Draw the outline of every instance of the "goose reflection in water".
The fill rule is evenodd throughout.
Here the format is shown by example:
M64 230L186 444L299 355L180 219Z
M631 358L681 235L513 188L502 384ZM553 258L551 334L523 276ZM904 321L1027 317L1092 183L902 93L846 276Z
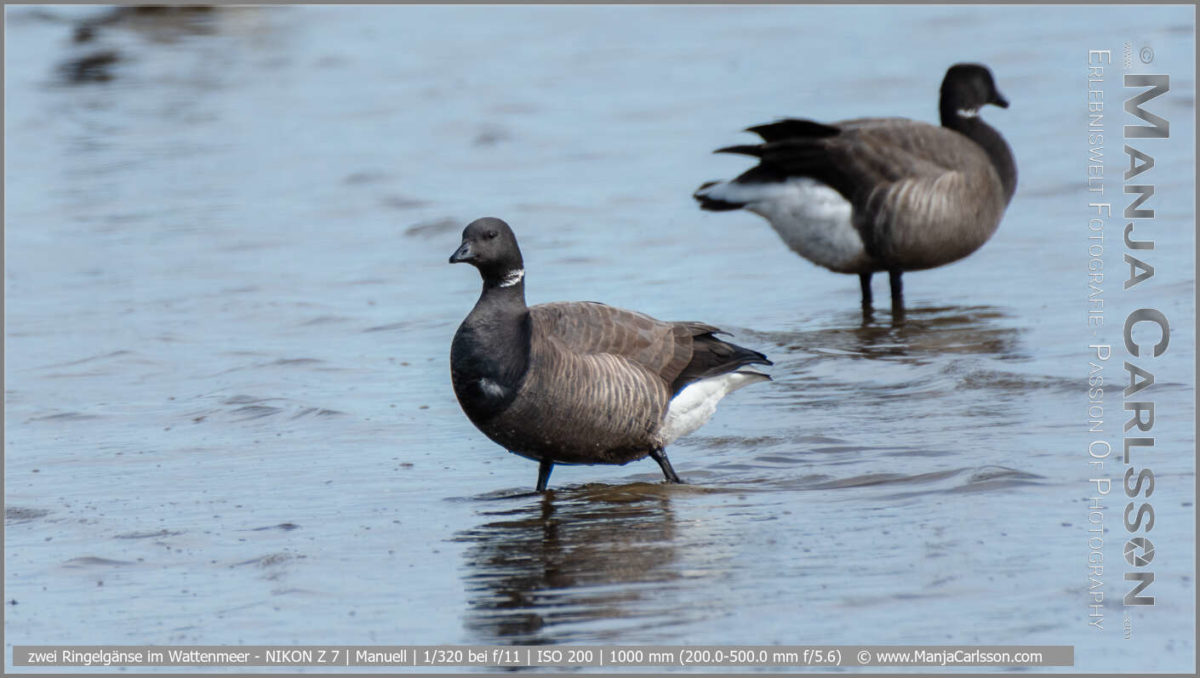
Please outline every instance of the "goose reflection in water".
M472 543L465 554L469 606L465 617L468 631L485 643L544 644L568 642L601 642L630 637L628 632L675 625L703 615L703 611L682 610L672 595L674 581L704 574L683 569L675 514L671 506L672 494L691 491L657 484L637 483L623 486L593 485L560 490L539 498L520 495L521 507L482 512L489 521L458 534L455 540ZM515 498L500 498L506 505Z
M791 331L751 333L746 335L769 340L785 352L802 354L815 351L822 354L814 358L827 359L831 354L854 358L896 360L902 363L923 364L942 360L947 354L965 357L972 356L1005 361L1030 359L1021 340L1024 330L1001 308L983 305L918 307L907 309L905 324L859 323L856 314L844 313L824 327Z
M981 427L996 428L1032 421L1028 405L1032 393L1072 393L1076 387L1074 381L1049 371L1039 364L1025 334L1030 330L1000 307L973 305L909 308L905 325L859 325L855 314L848 311L820 327L801 321L796 329L746 335L772 353L780 367L773 387L759 397L805 413L802 432L838 436L847 422L861 416L863 422L851 438L853 444L874 445L883 437L901 440L910 429L923 446L958 449L958 441L929 435L930 430L960 431L962 436ZM820 413L829 412L831 419L825 420Z

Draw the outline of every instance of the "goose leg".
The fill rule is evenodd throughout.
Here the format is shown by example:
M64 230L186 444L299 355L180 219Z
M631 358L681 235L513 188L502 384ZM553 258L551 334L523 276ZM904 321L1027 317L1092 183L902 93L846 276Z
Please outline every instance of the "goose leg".
M547 488L547 484L553 468L553 462L546 460L541 460L539 466L538 479L536 489L537 492L544 492Z
M673 469L665 452L662 448L655 448L648 453L660 466L667 481L671 483L684 484L684 483Z
M889 270L889 277L891 292L892 312L894 320L902 320L904 316L903 292L901 276L903 272L897 269Z
M873 300L871 286L871 279L874 273L869 271L859 274L861 294L861 303L864 313L869 313L872 308Z

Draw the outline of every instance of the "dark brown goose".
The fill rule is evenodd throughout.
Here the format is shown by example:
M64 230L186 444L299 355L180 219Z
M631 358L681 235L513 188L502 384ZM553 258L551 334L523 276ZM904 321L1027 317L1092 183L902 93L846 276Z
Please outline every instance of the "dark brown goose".
M623 464L649 456L659 464L668 482L682 482L671 466L663 448L709 421L720 398L741 387L770 378L745 366L772 363L762 354L715 338L718 328L698 322L663 322L646 315L593 302L555 303L526 307L523 260L513 231L502 219L481 218L468 225L450 263L468 262L478 268L484 284L478 303L457 330L451 348L451 375L455 393L467 417L488 437L515 454L539 461L538 491L544 491L554 464Z
M859 274L864 314L870 312L872 299L870 283L873 272L887 270L890 278L893 315L903 315L901 273L945 265L973 253L993 235L1015 190L1017 174L1012 153L1002 136L979 117L979 109L987 103L1007 108L1008 102L997 89L990 70L979 64L956 64L947 71L940 90L940 127L903 118L863 118L828 124L792 118L747 129L763 138L762 144L727 147L715 152L746 154L760 159L759 165L730 181L705 183L693 195L704 210L719 211L743 208L766 218L789 247L808 260L838 273Z

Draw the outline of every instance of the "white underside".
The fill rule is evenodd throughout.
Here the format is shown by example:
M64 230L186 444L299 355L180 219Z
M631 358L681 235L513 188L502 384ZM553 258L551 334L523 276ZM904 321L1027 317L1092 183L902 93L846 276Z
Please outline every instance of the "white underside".
M743 204L745 209L766 218L788 246L809 261L836 271L849 272L856 270L866 257L865 247L859 234L852 224L852 206L837 191L822 183L806 177L796 177L780 183L758 184L718 183L701 192L712 199Z
M718 402L728 394L747 385L769 379L766 375L749 370L729 373L703 379L689 385L683 389L670 401L665 419L660 434L663 446L668 445L677 439L698 429L710 420L716 410Z

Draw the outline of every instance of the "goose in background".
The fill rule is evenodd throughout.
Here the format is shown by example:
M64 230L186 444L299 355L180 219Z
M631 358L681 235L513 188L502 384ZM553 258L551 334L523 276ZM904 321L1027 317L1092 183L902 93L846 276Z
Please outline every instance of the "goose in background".
M789 118L747 129L761 137L763 143L722 148L715 152L742 154L759 158L759 164L731 181L704 183L693 195L703 209L713 211L744 209L766 218L792 251L831 271L859 275L864 317L870 316L872 306L871 277L876 270L889 272L893 318L903 318L902 272L934 268L962 259L982 246L993 235L1016 188L1017 172L1013 156L1004 138L978 115L981 107L989 103L1006 109L1009 103L998 91L989 68L978 64L957 64L948 69L940 89L940 127L903 118L862 118L828 124Z
M664 447L708 422L721 398L735 390L770 378L746 366L772 364L763 354L717 339L718 328L700 322L664 322L646 315L593 302L563 302L526 306L523 259L512 229L501 219L483 218L469 223L449 263L469 263L477 268L483 281L481 296L452 339L450 366L455 395L470 421L488 437L511 452L539 462L537 491L544 491L554 464L623 464L649 456L659 464L668 482L682 483L668 459Z

